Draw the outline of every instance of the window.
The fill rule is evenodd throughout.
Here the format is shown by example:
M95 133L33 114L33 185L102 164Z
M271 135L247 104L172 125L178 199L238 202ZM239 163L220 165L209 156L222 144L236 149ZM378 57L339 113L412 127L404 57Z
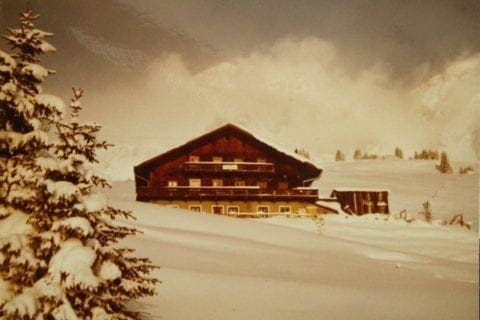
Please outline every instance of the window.
M222 162L223 160L223 158L219 156L214 156L213 158L212 156L212 161L215 162Z
M257 182L258 187L261 189L266 189L267 187L267 182L265 181L261 181Z
M222 205L212 205L211 208L213 210L211 210L213 214L222 214L223 216L224 212L224 206Z
M189 210L195 212L202 212L202 206L200 205L189 205Z
M279 212L282 213L291 213L291 206L279 206Z
M288 182L279 182L278 186L278 190L279 189L283 190L288 189Z
M239 206L228 206L227 209L227 213L230 214L235 214L239 213Z
M234 162L243 162L243 159L241 158L234 158Z
M234 185L238 187L243 186L245 186L245 181L243 180L236 180L234 183Z
M223 180L221 179L212 179L212 186L215 187L219 187L223 186Z
M169 180L171 181L168 181L168 187L177 187L178 185L177 181L173 180Z
M257 158L257 162L260 163L266 163L266 159L264 158Z
M190 155L189 158L189 162L198 162L200 161L200 157L195 155Z
M257 206L257 213L268 213L269 211L269 206Z
M189 179L189 186L194 187L200 187L201 185L201 179Z

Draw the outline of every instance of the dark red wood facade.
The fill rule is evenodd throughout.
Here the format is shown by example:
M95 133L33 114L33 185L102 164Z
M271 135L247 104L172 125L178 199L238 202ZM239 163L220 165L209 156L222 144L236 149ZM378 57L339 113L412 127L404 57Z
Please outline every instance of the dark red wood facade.
M245 130L231 124L227 124L219 128L156 157L137 165L134 169L136 186L137 200L142 201L169 200L209 200L260 201L264 200L273 201L302 201L313 203L318 199L318 191L309 187L314 180L320 177L322 170L306 160L281 151L261 141Z
M338 203L340 203L342 210L348 213L360 215L372 213L378 213L389 214L388 196L388 190L370 190L367 188L344 188L340 189L336 189L332 191L331 197L335 198Z

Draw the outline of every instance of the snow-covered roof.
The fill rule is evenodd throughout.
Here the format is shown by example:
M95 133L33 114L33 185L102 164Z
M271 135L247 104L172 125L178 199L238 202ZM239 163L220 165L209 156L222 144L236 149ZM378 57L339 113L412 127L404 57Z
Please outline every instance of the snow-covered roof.
M235 124L228 123L226 124L195 138L190 140L182 145L172 149L160 155L143 162L135 167L140 167L147 166L151 164L155 163L159 160L165 155L176 150L184 148L217 132L228 129L233 129L253 138L263 144L268 146L276 151L307 165L321 171L318 165L315 164L311 161L303 156L291 151L286 150L273 141L270 137L265 137L265 135L261 137L256 133L252 133L251 130Z
M290 150L286 149L277 142L276 142L274 138L269 135L266 131L261 132L261 133L256 130L252 130L237 124L234 125L229 122L226 126L230 125L238 128L251 134L255 138L260 141L270 146L276 150L298 160L302 162L308 163L318 168L320 166L303 156Z
M330 202L318 200L316 203L318 206L326 208L331 210L337 213L344 213L342 209L340 204L337 202Z
M385 188L369 187L361 187L355 186L357 187L337 187L332 190L333 193L333 191L344 192L386 192L390 193L390 190Z

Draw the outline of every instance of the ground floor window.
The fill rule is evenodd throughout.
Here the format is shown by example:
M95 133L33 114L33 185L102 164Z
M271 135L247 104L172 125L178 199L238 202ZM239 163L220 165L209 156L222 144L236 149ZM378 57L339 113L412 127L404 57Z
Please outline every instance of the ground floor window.
M224 214L224 206L222 205L212 205L211 210L212 208L212 213L215 214Z
M200 205L189 205L189 210L195 212L201 212L202 210L202 206Z
M269 206L257 206L257 213L268 213L269 211Z
M230 214L234 214L239 213L239 206L228 206L227 209L227 213Z
M291 206L279 206L279 212L282 213L291 213Z

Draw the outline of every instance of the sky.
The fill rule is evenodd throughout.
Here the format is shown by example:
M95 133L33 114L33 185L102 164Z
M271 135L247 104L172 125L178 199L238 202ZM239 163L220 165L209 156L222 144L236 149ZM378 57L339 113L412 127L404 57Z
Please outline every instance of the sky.
M400 146L408 157L416 150L431 148L447 151L452 159L463 161L477 161L479 152L480 66L480 1L404 0L378 1L294 1L134 0L77 1L29 0L29 7L41 14L36 27L55 33L51 41L57 48L57 54L43 58L41 62L58 73L46 82L44 89L68 101L71 86L81 86L86 92L83 101L85 120L95 120L102 124L104 135L120 148L159 153L227 122L236 123L275 140L289 149L303 148L319 159L330 160L339 148L350 158L356 148L371 153L392 154L396 146ZM28 1L0 0L0 26L2 30L18 24L17 14L26 7Z

